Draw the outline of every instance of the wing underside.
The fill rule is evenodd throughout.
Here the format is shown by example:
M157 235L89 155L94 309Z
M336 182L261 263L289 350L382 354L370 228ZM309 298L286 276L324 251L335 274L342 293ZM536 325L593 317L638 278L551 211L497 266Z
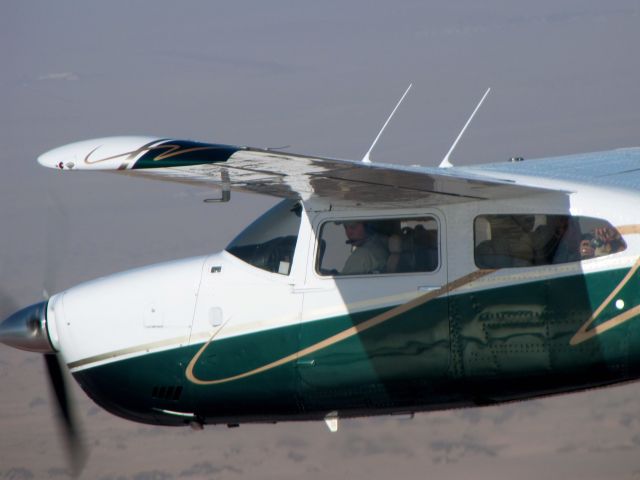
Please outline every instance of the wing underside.
M196 185L214 186L225 189L263 194L285 198L315 198L352 203L397 203L414 202L430 205L515 197L547 192L548 190L519 184L495 174L477 174L450 169L415 167L384 164L374 164L293 154L285 152L181 140L159 139L144 137L114 137L75 143L46 153L39 158L39 162L46 166L62 169L118 171L122 173Z

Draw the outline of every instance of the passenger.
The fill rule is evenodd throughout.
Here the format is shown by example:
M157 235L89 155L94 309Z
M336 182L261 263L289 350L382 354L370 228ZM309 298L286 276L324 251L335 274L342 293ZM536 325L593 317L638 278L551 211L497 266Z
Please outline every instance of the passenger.
M535 260L532 232L535 222L535 215L513 215L509 217L513 221L514 227L511 231L509 245L509 255L512 259L514 267L530 266L534 264Z
M372 231L364 222L357 221L355 222L345 222L344 226L347 239L347 243L352 245L352 250L350 255L347 259L340 275L354 275L361 274L382 273L385 269L387 260L389 253L386 244L386 240L380 235Z
M492 217L490 221L491 231L491 239L480 244L476 248L476 257L480 258L480 265L484 268L498 268L531 266L534 262L534 250L531 230L532 231L535 221L535 215L497 215Z
M595 249L593 245L594 241L594 238L592 234L583 234L580 244L580 255L581 259L587 259L595 257Z
M579 252L580 248L580 231L579 227L571 217L563 215L551 215L547 217L548 223L537 228L533 235L533 243L536 254L536 264L540 265L555 264L579 260L580 256Z
M619 252L625 249L626 245L620 234L616 229L609 227L597 227L590 233L583 235L580 245L580 254L582 259L592 258Z

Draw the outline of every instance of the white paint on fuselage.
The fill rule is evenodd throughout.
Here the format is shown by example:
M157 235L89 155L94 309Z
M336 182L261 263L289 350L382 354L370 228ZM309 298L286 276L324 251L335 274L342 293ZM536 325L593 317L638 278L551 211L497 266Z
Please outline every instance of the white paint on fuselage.
M55 316L59 347L67 363L76 364L73 371L125 358L188 344L202 344L215 332L217 340L307 322L321 321L330 317L401 304L477 270L473 256L473 221L477 215L492 213L534 213L583 215L605 219L615 226L640 224L635 208L637 193L557 181L565 191L515 199L444 205L440 208L389 208L382 205L334 209L325 202L308 202L305 207L290 275L282 275L257 269L226 252L147 267L110 276L77 286L56 297L50 304L50 314ZM438 220L440 241L440 266L435 272L338 277L320 276L315 269L317 248L316 234L324 221L351 218L407 217L412 216L434 216ZM571 275L630 267L640 255L640 235L629 234L624 237L628 249L617 254L567 264L503 269L465 285L451 294L455 294ZM548 185L554 181L518 177L517 182Z
M67 364L117 351L122 351L140 345L165 342L169 339L178 339L185 344L189 341L196 297L200 283L202 268L206 257L197 257L145 267L112 275L78 285L58 295L49 310L50 314L55 315L55 325L61 353ZM147 320L152 315L156 320L150 324Z

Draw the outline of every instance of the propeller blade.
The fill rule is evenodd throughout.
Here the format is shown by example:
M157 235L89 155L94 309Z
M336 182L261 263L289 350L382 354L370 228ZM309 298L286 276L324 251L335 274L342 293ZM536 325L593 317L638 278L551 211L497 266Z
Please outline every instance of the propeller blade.
M71 407L71 402L68 394L63 371L59 360L56 354L45 354L44 356L50 383L56 398L61 421L61 428L64 434L67 452L69 457L72 473L74 477L80 473L86 461L86 450L82 443L77 427Z

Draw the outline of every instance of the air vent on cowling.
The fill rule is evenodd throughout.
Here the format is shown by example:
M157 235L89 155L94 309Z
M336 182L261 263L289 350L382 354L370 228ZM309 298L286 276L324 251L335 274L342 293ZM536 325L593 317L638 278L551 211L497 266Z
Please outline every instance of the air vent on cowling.
M179 400L182 392L183 386L154 386L152 390L152 398L159 399L175 401Z

